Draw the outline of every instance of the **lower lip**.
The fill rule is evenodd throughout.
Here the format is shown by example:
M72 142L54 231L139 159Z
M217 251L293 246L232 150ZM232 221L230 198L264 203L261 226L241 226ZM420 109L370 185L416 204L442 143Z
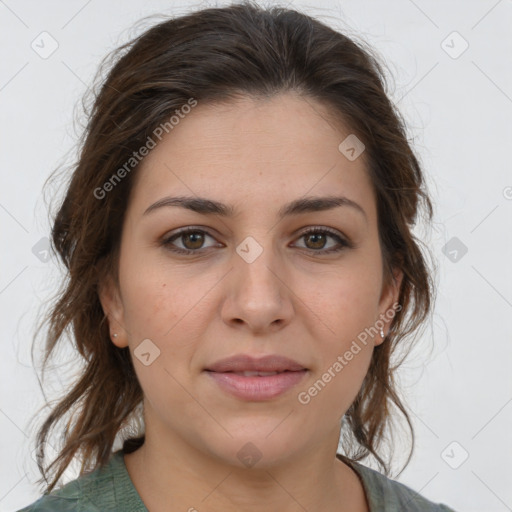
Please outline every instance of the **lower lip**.
M270 376L244 376L229 372L221 373L209 371L207 372L223 390L232 395L245 400L260 401L271 399L284 393L295 386L305 377L307 370L300 371L289 371Z

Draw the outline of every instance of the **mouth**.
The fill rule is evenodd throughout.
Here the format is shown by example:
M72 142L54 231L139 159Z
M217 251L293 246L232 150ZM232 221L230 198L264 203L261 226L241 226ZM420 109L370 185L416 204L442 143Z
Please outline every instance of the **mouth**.
M249 354L238 354L218 361L204 369L207 374L220 390L231 396L246 401L268 401L286 393L304 379L309 370L299 362L284 356L276 354L272 354L261 357L256 357Z
M225 373L229 372L243 374L251 371L255 375L268 373L272 374L277 373L307 370L305 366L298 362L285 356L277 355L268 355L261 357L255 357L248 354L240 354L219 360L204 369L208 371L220 373ZM245 375L248 376L255 376L253 375Z
M215 372L218 373L228 373L245 377L266 377L276 375L287 372L289 372L292 370L275 371L269 372L271 371L251 371L247 370L249 371L239 371ZM208 370L206 371L210 371L212 370Z
M244 401L267 401L279 397L299 384L305 377L308 372L305 368L300 370L266 371L228 371L224 372L206 371L209 376L219 389L228 394Z

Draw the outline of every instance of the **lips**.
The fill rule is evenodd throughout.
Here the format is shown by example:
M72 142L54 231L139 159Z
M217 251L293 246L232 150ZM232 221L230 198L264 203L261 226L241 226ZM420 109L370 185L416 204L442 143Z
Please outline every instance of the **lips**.
M218 361L204 370L222 390L230 395L246 401L263 401L273 399L294 387L304 378L308 371L302 364L283 356L271 355L258 358L243 354Z
M210 371L220 373L231 372L235 373L252 372L274 372L279 373L287 371L297 371L308 370L305 366L289 358L278 355L270 355L259 358L256 358L246 354L241 354L235 356L220 360L207 367L205 371Z

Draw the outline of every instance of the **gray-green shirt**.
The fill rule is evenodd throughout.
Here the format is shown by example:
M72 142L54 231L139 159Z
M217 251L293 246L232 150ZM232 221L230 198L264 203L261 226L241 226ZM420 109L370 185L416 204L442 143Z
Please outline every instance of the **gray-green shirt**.
M113 511L126 512L148 512L132 482L125 465L123 450L114 453L107 464L66 484L61 488L43 496L37 501L17 512L78 512L109 512ZM369 504L370 512L455 512L446 506L429 501L405 485L390 479L378 472L360 464L353 462L349 463L361 478Z

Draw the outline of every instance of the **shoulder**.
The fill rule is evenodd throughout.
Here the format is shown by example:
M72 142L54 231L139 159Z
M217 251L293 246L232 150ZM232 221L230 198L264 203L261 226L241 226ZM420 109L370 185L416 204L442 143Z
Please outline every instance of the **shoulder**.
M370 503L370 511L376 511L397 512L405 510L408 512L456 512L444 504L437 504L429 500L422 496L417 492L403 484L389 478L379 472L355 462L349 463L359 475L361 479Z
M90 474L82 476L77 479L72 481L60 488L42 496L35 502L17 512L45 512L50 511L61 512L74 511L95 512L100 510L95 504L90 502L85 484L97 475L97 470Z
M119 494L130 495L129 489L125 489L129 484L128 477L125 473L123 456L121 451L113 454L108 463L68 483L59 489L44 495L35 502L17 512L45 512L49 511L58 512L76 511L85 512L102 512L118 510L119 504ZM132 510L142 510L139 508L128 508Z

